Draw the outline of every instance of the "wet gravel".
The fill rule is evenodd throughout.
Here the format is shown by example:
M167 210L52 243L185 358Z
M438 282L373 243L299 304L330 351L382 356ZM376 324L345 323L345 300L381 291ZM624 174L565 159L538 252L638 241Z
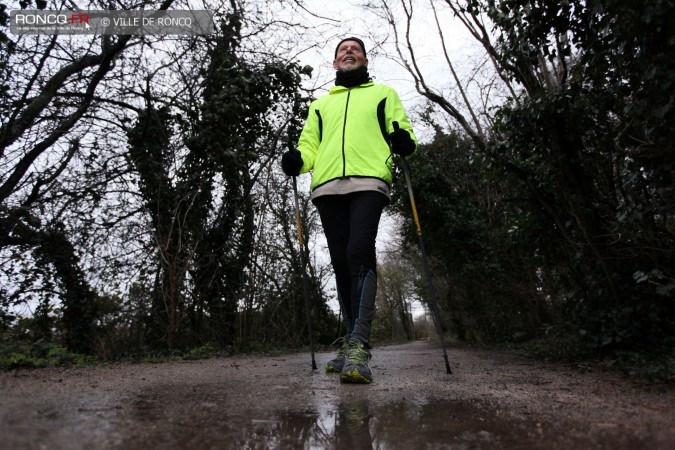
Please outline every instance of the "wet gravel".
M433 448L464 449L496 448L513 449L675 449L675 389L668 385L653 385L595 369L534 361L511 351L453 348L447 350L453 374L447 375L441 349L424 340L374 349L371 365L375 381L369 385L340 384L338 375L312 370L309 352L277 356L244 356L152 364L115 364L99 367L21 371L0 374L0 448L15 449L203 449L332 448L424 449ZM319 366L333 355L322 352L315 355Z

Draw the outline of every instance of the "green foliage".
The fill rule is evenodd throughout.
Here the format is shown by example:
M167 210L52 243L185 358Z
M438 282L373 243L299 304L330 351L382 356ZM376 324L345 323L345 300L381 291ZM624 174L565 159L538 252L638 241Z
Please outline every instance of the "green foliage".
M617 351L606 363L610 366L618 369L632 376L636 376L662 382L671 382L675 381L675 352L673 351L660 355L654 355L644 351L638 352Z
M420 216L433 260L444 311L453 332L462 340L499 342L541 337L552 354L610 356L634 354L653 361L669 361L675 342L675 174L673 84L675 77L673 26L675 3L665 0L644 4L620 0L554 2L505 0L467 3L464 11L482 12L492 19L497 42L494 53L504 77L522 89L496 111L492 137L477 149L456 135L438 135L413 162L413 178ZM411 246L416 241L412 224L409 219L406 237Z
M252 270L256 212L263 199L255 195L261 166L275 154L287 117L297 121L305 107L305 100L300 94L301 75L309 69L273 57L264 61L248 61L238 53L240 17L232 14L221 25L221 31L209 44L208 63L203 72L203 91L198 108L185 115L166 107L155 109L151 102L129 131L129 158L140 178L141 193L152 222L153 242L161 243L154 265L159 276L153 290L148 344L155 348L165 344L170 349L188 348L205 341L220 347L228 345L241 346L251 337L249 323L239 323L238 309L248 287L258 283L249 277ZM293 135L294 129L292 122L286 134ZM249 313L247 321L255 316ZM296 329L303 329L294 322Z
M63 366L79 366L91 363L93 358L80 354L71 352L65 348L43 340L40 340L32 343L16 343L18 342L0 344L0 370L23 369L28 369Z
M412 178L415 197L429 256L435 264L432 270L444 321L460 340L478 342L495 342L533 336L543 327L551 312L544 302L545 291L536 276L537 256L531 249L536 240L527 239L533 224L520 215L523 209L519 187L504 177L500 167L492 164L474 149L471 141L455 134L449 135L438 134L430 144L421 146L419 154L412 162ZM406 220L405 238L408 243L410 253L417 253L417 238L404 183L400 178L395 185L395 206ZM427 302L426 282L420 278L418 285L418 295Z
M183 359L190 360L204 359L211 358L218 356L219 353L215 347L212 344L208 343L201 346L193 348L186 353L183 357Z
M79 264L79 258L75 249L68 238L62 224L56 223L39 234L39 245L35 250L38 265L49 264L53 266L63 291L62 317L66 347L72 351L80 353L92 353L91 345L95 338L95 328L94 321L97 314L94 301L95 295L88 282Z
M16 269L0 289L0 331L22 341L45 340L78 353L95 354L102 359L135 358L143 354L209 355L215 349L257 349L259 345L307 345L306 320L296 253L285 260L287 246L269 245L264 258L278 259L272 281L257 281L256 239L279 224L259 220L258 213L270 207L265 196L275 173L270 164L288 142L296 141L308 102L300 88L302 77L311 74L311 68L242 44L246 19L236 3L225 5L217 33L191 39L139 39L125 36L103 54L120 62L89 70L99 60L93 47L64 48L38 40L35 48L25 48L0 33L0 63L0 72L19 83L0 83L0 95L9 125L34 122L43 133L28 133L4 156L17 163L13 177L19 194L0 205L4 268ZM321 273L310 273L314 333L324 339L334 320L322 296ZM40 53L42 64L25 68L14 50ZM104 98L96 98L95 107L87 109L99 81L106 86ZM29 305L34 317L16 318L12 312ZM139 44L137 52L120 53L128 38ZM24 155L38 155L31 146L37 144L45 154L38 159L24 159ZM187 56L166 59L166 64L146 61L170 54ZM264 283L277 285L268 305ZM7 24L6 6L0 3L0 22ZM17 361L33 358L28 352L17 352ZM110 68L130 76L107 76ZM119 145L119 133L126 133L127 145ZM288 191L277 202L282 205L288 200ZM107 294L99 295L95 287L102 286ZM146 256L130 262L132 254ZM127 292L118 291L119 286L130 286Z
M553 2L539 1L506 1L471 2L471 7L483 10L496 24L498 59L506 77L523 87L521 94L497 110L494 141L488 148L487 159L508 169L511 182L503 186L510 197L523 198L518 212L499 202L513 228L509 234L532 258L528 272L537 271L537 285L547 293L542 299L553 316L555 329L576 333L574 340L590 351L602 355L632 352L664 356L673 348L675 332L675 221L673 126L675 115L673 88L675 73L673 28L675 3L668 0L643 3L622 0Z
M414 339L426 334L426 330L418 330L413 320L411 301L416 298L414 282L414 271L412 266L409 262L411 258L403 250L392 253L388 253L378 261L378 267L377 271L378 285L376 300L376 317L372 324L370 340L378 345L382 343L399 342Z

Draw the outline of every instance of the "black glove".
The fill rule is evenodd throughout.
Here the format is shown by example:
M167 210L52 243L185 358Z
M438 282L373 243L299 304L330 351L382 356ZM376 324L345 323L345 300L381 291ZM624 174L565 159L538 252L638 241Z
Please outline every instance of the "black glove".
M297 150L293 149L286 152L282 155L281 162L282 169L287 176L297 176L302 168L303 164L301 153Z
M411 155L415 150L416 146L409 133L407 130L399 128L399 123L395 120L392 124L395 130L388 136L391 144L392 152L404 157Z

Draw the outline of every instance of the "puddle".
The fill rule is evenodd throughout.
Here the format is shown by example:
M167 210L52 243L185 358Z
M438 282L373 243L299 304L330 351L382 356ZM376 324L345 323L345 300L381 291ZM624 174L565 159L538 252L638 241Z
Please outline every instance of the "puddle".
M133 404L133 417L122 416L123 428L117 428L107 436L107 442L118 443L116 436L127 436L117 448L132 450L152 448L175 449L398 449L412 450L417 449L595 449L630 450L660 448L646 436L634 436L629 429L596 427L591 423L547 423L535 416L514 417L506 411L475 402L428 399L416 397L391 402L334 398L305 409L263 410L257 400L252 404L227 405L225 389L217 385L205 387L195 385L169 389L157 388L141 393Z
M507 449L542 448L561 448L557 445L541 444L546 441L542 424L515 423L511 420L502 419L493 412L487 412L469 404L440 401L420 405L406 401L374 407L363 401L329 407L316 411L272 413L264 417L254 418L241 430L241 434L234 447L244 449L272 448L313 449L434 449L438 448L459 449L494 448Z

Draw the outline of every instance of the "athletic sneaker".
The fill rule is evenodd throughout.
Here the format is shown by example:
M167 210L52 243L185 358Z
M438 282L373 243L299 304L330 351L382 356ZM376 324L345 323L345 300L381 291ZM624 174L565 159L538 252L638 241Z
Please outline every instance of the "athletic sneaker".
M344 366L346 353L348 347L347 342L344 337L340 337L334 342L331 345L339 344L340 346L337 356L333 359L327 362L325 366L325 372L332 372L341 373Z
M372 373L368 363L372 354L368 351L363 343L357 339L353 339L348 342L348 349L344 365L341 374L341 382L350 383L368 383L372 382Z

